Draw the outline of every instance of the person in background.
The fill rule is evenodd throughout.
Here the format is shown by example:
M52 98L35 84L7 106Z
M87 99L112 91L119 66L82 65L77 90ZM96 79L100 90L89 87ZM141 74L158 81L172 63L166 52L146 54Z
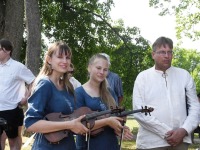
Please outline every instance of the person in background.
M22 141L21 132L23 124L24 115L23 110L21 106L26 104L27 100L30 95L30 89L31 85L35 78L33 74L26 66L19 62L12 59L13 46L11 42L9 40L5 39L1 39L0 42L0 117L5 119L7 121L8 125L7 129L3 135L1 143L2 143L2 149L4 149L5 145L5 140L7 136L8 138L9 145L11 150L17 150L21 149ZM27 88L27 92L26 90L26 86Z
M74 88L75 90L76 88L81 86L81 83L74 77L73 76L74 70L74 66L71 62L68 72L69 81L70 81Z
M59 41L54 43L49 47L45 57L43 66L33 85L33 90L31 95L28 100L28 108L26 112L25 122L25 126L29 132L34 132L36 133L34 142L31 150L76 150L74 138L73 134L84 134L88 132L88 129L81 123L81 119L85 116L84 115L77 118L71 120L65 121L60 118L61 120L55 121L43 119L49 114L52 113L61 113L64 115L69 115L73 113L75 107L74 96L74 90L72 85L69 81L68 75L67 74L71 61L72 52L69 46L65 42ZM50 133L55 132L65 130L68 132L68 136L63 138L59 142L53 143L45 137L45 133Z
M113 97L114 93L108 88L106 80L106 75L107 77L109 67L109 63L107 59L104 55L98 54L96 54L91 57L89 61L88 67L87 67L89 75L89 80L84 84L80 87L75 90L76 96L77 108L84 107L88 107L93 111L104 111L112 107L115 108L116 104L117 105ZM101 128L105 129L100 133L95 136L88 139L89 144L87 145L85 141L85 136L78 135L76 140L77 148L79 150L87 150L89 145L89 150L119 150L118 140L117 135L121 136L121 132L123 127L120 122L124 120L123 119L118 117L109 117L107 118L106 118L95 121L95 126L91 129L93 130ZM133 136L128 128L125 128L124 137L126 139L132 139Z
M108 74L106 78L108 82L110 88L114 91L116 99L118 100L116 101L119 106L121 105L123 98L123 88L121 79L118 74L113 72L109 70L108 73ZM109 63L109 67L111 65L110 58L110 56L105 53L100 53L106 57Z
M151 114L151 116L147 116L143 117L140 113L134 114L135 119L140 123L136 141L136 145L138 150L187 150L189 145L191 142L191 132L195 129L199 122L199 113L200 107L199 102L197 97L195 84L189 72L183 69L172 66L171 64L173 56L173 42L170 38L164 37L160 37L153 43L152 50L152 57L154 60L155 64L153 67L141 72L137 77L134 84L133 93L133 108L138 110L142 106L149 106L154 108L154 110ZM187 116L186 103L186 95L190 106L188 111L189 113Z
M192 137L193 143L194 141L194 133L197 133L198 134L198 138L200 138L200 127L198 123L198 126L197 127L194 131ZM198 100L200 103L200 93L197 94ZM200 150L200 145L199 148L195 149L197 150ZM199 122L200 124L200 114L199 116Z
M21 118L19 122L18 133L18 138L17 136L19 144L20 145L22 145L22 133L23 127L24 115L24 111L27 106L27 99L30 95L30 91L32 90L29 90L25 87L25 94L18 106L19 108L19 118ZM7 136L4 130L1 136L1 147L2 149L0 150L4 150L5 148L5 147ZM21 88L24 92L24 87L22 88Z

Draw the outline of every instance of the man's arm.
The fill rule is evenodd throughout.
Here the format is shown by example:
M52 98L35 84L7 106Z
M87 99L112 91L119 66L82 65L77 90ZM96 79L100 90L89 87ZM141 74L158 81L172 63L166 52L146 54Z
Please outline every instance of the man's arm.
M123 90L122 81L120 77L118 75L117 84L117 88L118 86L117 90L118 102L119 106L120 106L123 100Z
M134 116L135 118L143 128L147 130L152 132L153 133L158 135L164 139L166 137L166 133L171 130L173 129L167 125L156 118L152 112L151 116L147 115L146 117L143 113L138 113L134 114ZM139 74L135 82L133 90L133 100L132 98L133 108L136 109L141 109L141 106L143 106L143 107L147 105L149 107L145 100L145 94L146 96L145 89L146 85L145 78L142 76L144 75Z
M187 79L188 81L186 87L186 93L185 93L187 97L187 102L189 106L188 110L188 114L186 119L181 127L185 129L188 133L189 134L196 128L199 123L199 116L200 108L200 104L197 97L196 91L196 87L192 77L191 77L189 73L188 74L188 79Z
M27 85L26 84L25 91L25 95L24 96L19 103L19 106L22 106L27 104L27 101L29 97L31 94L31 93L33 82L31 84Z

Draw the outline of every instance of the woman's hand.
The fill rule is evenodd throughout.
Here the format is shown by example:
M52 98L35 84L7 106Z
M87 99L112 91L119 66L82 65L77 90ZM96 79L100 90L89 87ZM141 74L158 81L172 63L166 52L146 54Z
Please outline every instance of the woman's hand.
M107 119L106 117L106 122L108 126L109 126L115 130L115 132L120 132L123 127L121 124L121 122L124 120L122 118L118 117L108 117Z
M123 128L124 132L123 130L123 137L122 135L123 140L132 140L133 139L133 135L130 130L129 127L125 126ZM122 129L120 132L116 132L115 130L116 136L117 134L120 138L121 137L122 131Z
M133 134L131 132L129 127L125 126L124 126L123 139L124 140L132 140L133 138Z
M84 115L82 116L81 116L75 119L71 120L70 126L69 129L73 132L77 134L80 134L83 135L85 134L90 130L88 129L81 123L81 119L82 119L86 116Z

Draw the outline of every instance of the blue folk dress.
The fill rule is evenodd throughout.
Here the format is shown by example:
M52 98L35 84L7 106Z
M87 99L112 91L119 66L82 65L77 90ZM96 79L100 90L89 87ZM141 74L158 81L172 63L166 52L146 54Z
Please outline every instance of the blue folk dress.
M60 112L63 114L71 114L74 110L74 96L70 94L67 90L58 90L48 77L45 77L39 81L35 88L34 92L30 98L28 100L28 109L26 113L25 122L25 127L27 128L36 122L43 119L47 114L55 112ZM39 133L36 134L34 142L32 148L32 150L76 150L75 142L73 134L69 132L69 136L65 138L60 141L59 144L52 144L45 138L43 134Z
M119 150L118 140L116 134L115 134L113 129L109 127L105 127L104 130L104 131L93 137L92 136L90 137L89 146L89 150ZM103 111L107 109L107 106L102 102L100 97L92 97L86 93L82 86L80 87L78 87L75 91L76 95L76 99L77 107L79 108L84 106L88 107L93 111ZM85 142L85 137L80 135L77 135L76 138L76 142L77 150L87 150L87 142Z

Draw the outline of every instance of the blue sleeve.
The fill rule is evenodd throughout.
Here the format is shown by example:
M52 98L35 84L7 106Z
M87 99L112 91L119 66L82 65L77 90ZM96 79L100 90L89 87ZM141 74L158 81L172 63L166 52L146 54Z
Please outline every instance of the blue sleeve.
M28 110L26 112L25 123L25 127L27 128L36 122L43 119L44 118L46 114L45 110L47 105L48 100L50 99L52 94L52 90L51 83L47 80L40 80L36 86L33 93L28 100Z
M75 92L76 102L76 108L80 108L81 107L86 106L85 101L85 96L83 92L84 92L83 89L82 85L81 87L76 88Z
M118 97L124 96L123 95L123 91L121 78L117 75L116 78L116 83L115 90Z

